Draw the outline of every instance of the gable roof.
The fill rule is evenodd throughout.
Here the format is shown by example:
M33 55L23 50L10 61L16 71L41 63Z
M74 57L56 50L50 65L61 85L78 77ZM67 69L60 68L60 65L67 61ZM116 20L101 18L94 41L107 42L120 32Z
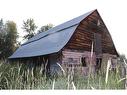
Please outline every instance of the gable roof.
M67 43L68 42L75 31L76 28L78 27L79 23L95 11L94 9L93 11L91 11L78 17L66 22L55 27L45 32L43 32L39 34L36 35L20 46L14 53L14 54L9 57L10 59L14 58L18 58L31 57L44 55L54 53L60 51Z

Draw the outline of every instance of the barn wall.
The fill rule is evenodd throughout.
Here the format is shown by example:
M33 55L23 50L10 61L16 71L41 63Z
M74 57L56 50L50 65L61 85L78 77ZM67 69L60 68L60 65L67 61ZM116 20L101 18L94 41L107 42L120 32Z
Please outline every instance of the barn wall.
M67 74L71 68L74 67L76 73L79 73L83 75L88 75L89 69L90 67L91 69L90 73L91 71L91 73L95 73L95 61L96 63L95 59L96 61L95 57L95 53L93 53L92 60L91 62L91 54L91 53L87 51L72 50L67 50L67 49L62 52L63 56L62 61L62 65L64 68L66 72L67 70ZM87 66L85 67L82 66L81 59L83 57L87 58L86 59ZM69 60L72 59L74 60ZM91 66L90 64L91 63Z
M103 21L97 12L95 10L95 12L83 20L79 25L75 31L75 32L68 43L64 48L67 49L83 50L87 51L91 51L92 42L96 41L94 39L94 35L95 33L100 34L101 38L101 45L102 51L103 53L107 53L115 55L118 55L114 45L111 37ZM94 51L96 50L98 49L94 49ZM99 22L99 27L98 25ZM96 44L95 42L94 44Z
M111 62L110 70L112 70L114 67L114 69L117 68L118 63L117 60L117 56L115 55L110 54L106 53L105 52L102 56L102 65L101 69L105 74L106 71L108 60Z
M96 53L93 53L92 59L91 56L91 52L87 51L75 50L73 50L66 49L62 51L63 56L62 61L62 65L64 69L67 73L71 70L72 67L74 67L75 72L81 75L88 75L89 72L93 74L97 73L96 72L96 58L97 58L99 57L94 54ZM117 63L117 56L115 55L105 53L101 55L102 61L100 70L101 70L105 73L107 65L108 60L111 59L111 62L115 64L116 65L113 65L116 69ZM86 59L87 66L85 67L82 66L81 59L83 57L87 58ZM111 67L112 68L112 64Z

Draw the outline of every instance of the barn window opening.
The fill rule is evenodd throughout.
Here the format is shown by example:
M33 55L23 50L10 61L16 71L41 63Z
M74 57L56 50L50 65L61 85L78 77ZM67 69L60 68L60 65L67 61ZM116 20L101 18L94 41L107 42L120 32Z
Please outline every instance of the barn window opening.
M71 63L73 62L73 58L68 58L68 62Z
M117 60L118 59L115 58L111 59L111 69L114 71L116 71L116 68Z
M100 69L101 68L102 58L96 58L96 65L97 69Z
M82 57L81 60L82 66L85 67L87 66L86 62L86 58L84 57Z

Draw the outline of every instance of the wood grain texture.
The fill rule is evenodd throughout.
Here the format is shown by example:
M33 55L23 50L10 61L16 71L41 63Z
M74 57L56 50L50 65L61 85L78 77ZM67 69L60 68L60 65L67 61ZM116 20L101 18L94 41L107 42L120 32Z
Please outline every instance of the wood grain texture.
M94 33L97 33L101 35L101 41L102 53L106 53L118 55L117 51L116 50L113 42L108 30L107 29L102 19L98 13L97 12L97 11L93 12L92 14L82 21L81 22L75 31L75 32L68 43L67 44L64 48L67 49L73 49L78 50L91 51L91 46L93 40L94 42ZM97 26L98 21L99 19L100 26Z

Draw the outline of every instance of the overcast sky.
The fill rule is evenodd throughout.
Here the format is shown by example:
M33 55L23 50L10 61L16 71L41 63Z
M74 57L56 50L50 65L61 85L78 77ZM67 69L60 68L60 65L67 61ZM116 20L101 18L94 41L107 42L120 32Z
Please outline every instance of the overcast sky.
M0 18L3 18L5 22L7 20L12 20L17 23L18 30L20 33L21 36L23 33L22 29L21 31L22 22L28 18L32 18L34 19L36 24L38 27L39 28L43 25L50 23L54 24L55 26L73 18L83 14L89 11L96 9L98 10L107 27L111 34L116 47L118 51L118 52L126 54L127 57L127 28L126 30L127 24L127 1L125 0L0 0Z

